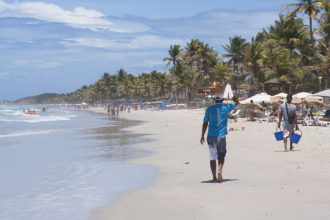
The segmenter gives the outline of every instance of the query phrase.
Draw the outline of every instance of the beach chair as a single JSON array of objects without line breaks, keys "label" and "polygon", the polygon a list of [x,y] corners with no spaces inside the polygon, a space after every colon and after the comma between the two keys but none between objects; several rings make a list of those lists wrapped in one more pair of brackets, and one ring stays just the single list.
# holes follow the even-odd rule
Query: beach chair
[{"label": "beach chair", "polygon": [[246,111],[248,110],[244,109],[240,111],[238,115],[240,118],[246,118],[247,116],[247,112]]},{"label": "beach chair", "polygon": [[[231,114],[231,117],[229,117],[229,121],[230,123],[233,122],[235,116],[237,116],[238,117],[240,112],[242,111],[240,109],[238,110],[234,113]],[[232,110],[232,112],[233,112],[233,111]]]},{"label": "beach chair", "polygon": [[302,114],[303,115],[298,115],[297,118],[297,123],[300,124],[304,124],[305,122],[305,117],[307,116],[307,112],[309,111],[304,110]]},{"label": "beach chair", "polygon": [[318,120],[316,121],[317,125],[325,127],[330,127],[330,121],[322,121]]},{"label": "beach chair", "polygon": [[268,122],[279,122],[279,121],[278,117],[270,116],[268,116]]},{"label": "beach chair", "polygon": [[311,117],[307,115],[306,115],[304,119],[303,120],[303,125],[306,126],[314,126],[318,125],[317,120],[312,117]]},{"label": "beach chair", "polygon": [[[326,127],[330,127],[330,121],[328,121],[316,120],[317,125]],[[326,114],[322,117],[328,117],[326,118],[330,117],[330,110],[328,110],[324,113]]]},{"label": "beach chair", "polygon": [[256,120],[261,123],[262,122],[268,122],[268,116],[265,115],[265,112],[258,112],[256,115]]}]

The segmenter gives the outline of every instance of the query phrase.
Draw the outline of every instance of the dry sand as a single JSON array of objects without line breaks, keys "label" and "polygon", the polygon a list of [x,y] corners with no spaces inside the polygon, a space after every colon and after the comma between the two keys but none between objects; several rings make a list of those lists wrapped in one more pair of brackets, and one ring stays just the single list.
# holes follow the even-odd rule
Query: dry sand
[{"label": "dry sand", "polygon": [[[245,127],[245,131],[229,131],[227,138],[227,154],[223,174],[225,181],[221,183],[210,183],[211,177],[208,146],[199,144],[204,110],[181,110],[157,112],[139,110],[120,114],[123,118],[147,121],[143,124],[126,129],[128,130],[149,135],[157,141],[137,145],[136,147],[149,150],[155,153],[151,156],[137,159],[130,163],[148,165],[159,167],[159,171],[152,186],[127,193],[120,196],[115,203],[102,207],[95,211],[93,220],[125,220],[132,219],[143,220],[202,219],[300,219],[330,219],[330,158],[330,127],[300,127],[303,132],[303,137],[293,152],[284,152],[283,142],[276,142],[274,136],[276,123],[243,122],[243,118],[236,123],[228,123],[228,127]],[[101,108],[93,111],[104,112]]]}]

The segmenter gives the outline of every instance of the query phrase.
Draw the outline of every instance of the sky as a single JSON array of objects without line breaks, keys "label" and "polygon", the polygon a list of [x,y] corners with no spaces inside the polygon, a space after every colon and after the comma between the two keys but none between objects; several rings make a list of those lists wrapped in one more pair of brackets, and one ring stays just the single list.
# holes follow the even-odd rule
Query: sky
[{"label": "sky", "polygon": [[93,84],[106,72],[114,74],[121,68],[134,75],[151,72],[153,70],[164,71],[165,64],[162,60],[167,57],[170,45],[178,44],[183,47],[192,39],[198,39],[210,45],[220,53],[224,52],[222,46],[229,43],[229,38],[236,35],[241,36],[249,41],[261,30],[274,24],[274,20],[278,18],[282,6],[291,3],[296,3],[296,0],[206,0],[202,1],[192,0],[113,0],[109,1],[103,0],[61,0],[27,1],[0,0],[0,100],[7,100],[11,101],[21,98],[46,93],[70,93],[83,86]]}]

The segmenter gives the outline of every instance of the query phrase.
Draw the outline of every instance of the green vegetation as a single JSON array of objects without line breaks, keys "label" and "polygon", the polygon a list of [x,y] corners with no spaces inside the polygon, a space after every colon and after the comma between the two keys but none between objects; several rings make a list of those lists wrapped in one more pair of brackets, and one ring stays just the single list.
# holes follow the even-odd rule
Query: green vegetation
[{"label": "green vegetation", "polygon": [[[264,82],[275,77],[283,81],[291,81],[293,86],[292,92],[316,92],[323,88],[328,88],[330,83],[330,0],[299,0],[297,4],[286,5],[281,9],[294,8],[286,15],[280,15],[274,24],[260,31],[250,42],[240,36],[235,36],[229,39],[229,44],[222,46],[226,53],[221,55],[209,45],[197,39],[193,39],[185,45],[171,45],[168,51],[169,56],[163,59],[165,68],[164,72],[154,71],[134,76],[121,69],[114,74],[104,73],[97,82],[89,86],[84,86],[73,93],[57,95],[53,94],[44,94],[36,97],[37,103],[54,102],[76,102],[103,103],[120,99],[127,101],[141,101],[164,100],[190,102],[198,100],[197,88],[206,85],[211,85],[213,81],[218,81],[231,84],[233,89],[239,93],[242,88],[248,89],[250,95],[264,91]],[[310,24],[304,24],[303,20],[297,17],[298,14],[308,15]],[[318,23],[318,29],[313,30],[313,21]],[[321,84],[318,83],[321,76],[322,78]]]}]

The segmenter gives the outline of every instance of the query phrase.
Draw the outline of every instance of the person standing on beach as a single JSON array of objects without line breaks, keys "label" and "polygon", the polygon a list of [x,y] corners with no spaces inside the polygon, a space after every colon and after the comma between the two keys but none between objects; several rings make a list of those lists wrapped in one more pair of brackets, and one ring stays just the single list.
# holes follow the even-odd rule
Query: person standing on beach
[{"label": "person standing on beach", "polygon": [[253,122],[254,118],[254,113],[255,105],[253,104],[253,100],[250,100],[250,102],[249,107],[248,105],[249,111],[250,121]]},{"label": "person standing on beach", "polygon": [[299,130],[298,124],[297,123],[296,106],[293,104],[291,104],[292,100],[292,95],[288,94],[286,98],[288,102],[281,105],[281,110],[279,118],[278,128],[280,128],[281,123],[282,121],[283,132],[283,136],[285,151],[288,151],[287,146],[287,138],[290,138],[290,150],[293,150],[293,144],[291,140],[291,137],[294,132],[294,128],[295,126],[295,130]]},{"label": "person standing on beach", "polygon": [[[223,100],[223,93],[217,93],[214,98],[215,100],[215,104],[207,108],[205,114],[202,127],[202,133],[200,141],[201,145],[206,141],[204,136],[207,129],[208,128],[207,142],[209,147],[210,157],[210,167],[212,172],[213,178],[213,182],[222,181],[223,177],[222,176],[222,171],[224,164],[226,152],[226,136],[228,133],[227,131],[228,115],[239,103],[238,99],[234,95],[233,98],[234,103],[228,104],[222,104]],[[218,158],[218,179],[216,173],[216,161]]]}]

